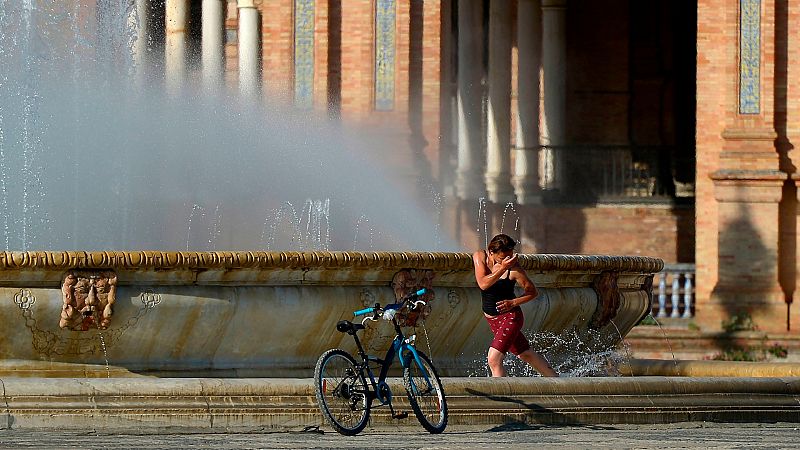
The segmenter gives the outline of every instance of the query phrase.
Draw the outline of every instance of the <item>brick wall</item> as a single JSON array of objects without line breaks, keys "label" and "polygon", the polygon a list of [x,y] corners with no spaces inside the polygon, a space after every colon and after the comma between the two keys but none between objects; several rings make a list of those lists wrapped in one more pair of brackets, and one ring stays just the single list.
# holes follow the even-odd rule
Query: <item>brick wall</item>
[{"label": "brick wall", "polygon": [[697,80],[697,245],[697,319],[702,326],[719,327],[721,320],[741,310],[748,310],[761,330],[786,331],[787,326],[796,331],[798,318],[786,301],[791,299],[798,287],[797,234],[798,230],[796,185],[788,177],[796,171],[791,150],[797,137],[798,102],[791,93],[799,90],[797,77],[799,32],[790,25],[798,18],[798,7],[785,0],[766,0],[761,2],[760,32],[760,111],[756,114],[739,114],[739,0],[700,0],[698,5]]},{"label": "brick wall", "polygon": [[631,205],[607,205],[598,207],[560,206],[518,206],[509,209],[501,205],[480,205],[476,202],[447,203],[442,218],[442,227],[466,249],[477,249],[485,247],[487,239],[501,232],[520,240],[519,251],[527,253],[547,253],[637,255],[661,258],[666,262],[694,262],[694,209],[690,207],[676,207],[664,205],[635,206]]},{"label": "brick wall", "polygon": [[567,10],[567,134],[570,143],[628,144],[628,106],[630,95],[628,83],[629,60],[628,41],[628,1],[618,0],[599,2],[588,0],[570,0]]}]

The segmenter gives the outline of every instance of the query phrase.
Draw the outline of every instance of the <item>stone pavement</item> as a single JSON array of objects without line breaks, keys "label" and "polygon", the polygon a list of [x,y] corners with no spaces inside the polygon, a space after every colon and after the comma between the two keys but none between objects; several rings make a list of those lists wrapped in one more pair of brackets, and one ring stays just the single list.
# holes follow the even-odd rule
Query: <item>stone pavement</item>
[{"label": "stone pavement", "polygon": [[442,435],[430,435],[420,428],[408,427],[391,427],[369,428],[356,437],[345,437],[325,428],[318,432],[252,430],[246,433],[210,433],[206,430],[179,430],[172,434],[169,429],[151,430],[140,432],[111,433],[94,430],[0,430],[0,449],[194,449],[294,449],[298,448],[409,449],[492,449],[515,448],[575,449],[618,449],[622,448],[651,449],[781,449],[798,448],[800,425],[783,423],[765,424],[722,424],[699,422],[653,425],[615,425],[551,426],[515,424],[496,427],[457,426],[449,427]]}]

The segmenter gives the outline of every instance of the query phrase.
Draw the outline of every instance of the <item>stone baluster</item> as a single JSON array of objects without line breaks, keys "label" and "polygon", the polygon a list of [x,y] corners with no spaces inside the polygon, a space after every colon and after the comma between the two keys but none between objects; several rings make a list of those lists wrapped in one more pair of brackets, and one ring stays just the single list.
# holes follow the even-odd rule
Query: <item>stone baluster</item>
[{"label": "stone baluster", "polygon": [[684,311],[682,317],[685,318],[691,318],[692,316],[693,284],[692,280],[693,274],[689,272],[685,272],[684,295]]},{"label": "stone baluster", "polygon": [[676,318],[680,317],[679,307],[680,297],[680,272],[672,272],[672,281],[671,300],[672,308],[670,316],[672,318]]},{"label": "stone baluster", "polygon": [[667,317],[666,310],[666,297],[667,299],[666,290],[666,279],[667,275],[666,271],[662,271],[659,275],[658,296],[659,310],[656,316],[660,318]]}]

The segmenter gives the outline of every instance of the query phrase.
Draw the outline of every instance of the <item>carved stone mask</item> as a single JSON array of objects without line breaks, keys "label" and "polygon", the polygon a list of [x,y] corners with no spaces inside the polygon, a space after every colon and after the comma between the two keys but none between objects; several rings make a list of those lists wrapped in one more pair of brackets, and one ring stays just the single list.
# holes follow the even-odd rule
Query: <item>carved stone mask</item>
[{"label": "carved stone mask", "polygon": [[84,331],[91,329],[107,329],[110,323],[110,319],[113,312],[112,307],[115,301],[115,296],[117,277],[114,271],[69,270],[64,276],[62,282],[63,305],[59,324],[61,328]]}]

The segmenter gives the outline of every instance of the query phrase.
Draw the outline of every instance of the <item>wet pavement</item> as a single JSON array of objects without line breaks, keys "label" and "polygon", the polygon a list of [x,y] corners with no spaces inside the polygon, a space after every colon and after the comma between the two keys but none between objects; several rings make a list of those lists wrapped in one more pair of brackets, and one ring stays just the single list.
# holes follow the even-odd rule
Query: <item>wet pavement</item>
[{"label": "wet pavement", "polygon": [[0,449],[256,449],[339,448],[388,449],[501,449],[505,448],[590,449],[781,449],[799,448],[800,424],[791,423],[753,424],[682,423],[661,425],[616,425],[548,426],[514,424],[497,427],[451,426],[442,435],[432,435],[410,426],[369,428],[356,437],[346,437],[327,429],[305,431],[301,430],[272,432],[268,430],[255,430],[245,433],[211,433],[207,430],[159,430],[114,432],[102,430],[0,430]]}]

